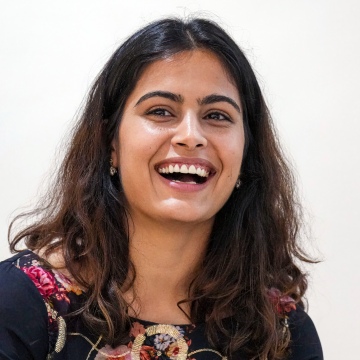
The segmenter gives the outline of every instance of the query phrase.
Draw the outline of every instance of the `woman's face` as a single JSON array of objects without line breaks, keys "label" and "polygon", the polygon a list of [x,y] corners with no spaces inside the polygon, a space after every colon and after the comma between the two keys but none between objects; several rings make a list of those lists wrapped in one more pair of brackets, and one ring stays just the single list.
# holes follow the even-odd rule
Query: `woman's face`
[{"label": "woman's face", "polygon": [[212,223],[215,215],[225,203],[234,189],[235,184],[240,172],[244,146],[244,134],[241,104],[238,90],[230,79],[221,63],[213,53],[203,50],[196,50],[179,53],[167,59],[157,61],[149,65],[144,71],[126,102],[117,138],[113,143],[112,161],[118,169],[128,205],[129,211],[133,218],[143,218],[161,221],[194,223],[207,222]]}]

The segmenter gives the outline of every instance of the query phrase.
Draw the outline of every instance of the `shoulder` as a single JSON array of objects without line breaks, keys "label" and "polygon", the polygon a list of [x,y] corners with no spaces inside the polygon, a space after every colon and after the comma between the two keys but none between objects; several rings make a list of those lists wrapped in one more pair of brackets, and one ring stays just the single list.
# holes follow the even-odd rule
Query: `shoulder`
[{"label": "shoulder", "polygon": [[30,279],[18,266],[22,258],[30,256],[30,252],[26,251],[0,263],[0,316],[1,320],[0,325],[0,358],[7,356],[4,358],[19,359],[23,356],[27,358],[25,354],[30,354],[36,359],[45,359],[48,349],[48,322],[46,306],[40,294]]},{"label": "shoulder", "polygon": [[314,324],[309,316],[304,310],[301,305],[295,303],[295,301],[292,297],[283,294],[276,288],[273,287],[268,290],[268,298],[272,303],[277,314],[281,317],[281,321],[285,327],[284,330],[288,327],[290,332],[290,340],[288,360],[322,360],[323,358],[321,344]]},{"label": "shoulder", "polygon": [[1,340],[7,343],[11,341],[16,342],[19,338],[21,346],[30,346],[29,344],[39,344],[42,349],[36,349],[35,354],[45,352],[45,357],[48,352],[59,352],[65,344],[66,328],[65,316],[77,309],[81,301],[82,290],[76,286],[62,273],[52,268],[50,264],[31,251],[27,250],[18,254],[11,258],[0,263],[0,298],[5,300],[0,303],[0,318],[5,320],[0,324],[0,349],[2,345]]},{"label": "shoulder", "polygon": [[296,310],[290,311],[288,322],[291,335],[290,354],[289,360],[322,360],[323,356],[322,349],[319,337],[313,322],[307,313],[300,306],[296,306]]},{"label": "shoulder", "polygon": [[33,266],[32,262],[36,261],[31,252],[26,250],[4,261],[0,262],[0,292],[2,301],[1,304],[2,306],[8,303],[14,307],[16,300],[21,301],[29,300],[36,303],[41,304],[46,316],[45,306],[43,303],[41,295],[31,278],[28,274]]}]

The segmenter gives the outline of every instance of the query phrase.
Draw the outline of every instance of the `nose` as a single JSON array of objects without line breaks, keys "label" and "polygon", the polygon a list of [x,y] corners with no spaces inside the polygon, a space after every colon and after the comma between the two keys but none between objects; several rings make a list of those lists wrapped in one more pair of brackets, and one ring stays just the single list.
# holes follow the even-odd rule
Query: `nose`
[{"label": "nose", "polygon": [[207,145],[207,140],[198,118],[195,114],[187,113],[182,119],[177,127],[174,135],[172,139],[172,146],[180,146],[189,150],[193,150],[197,148],[206,147]]}]

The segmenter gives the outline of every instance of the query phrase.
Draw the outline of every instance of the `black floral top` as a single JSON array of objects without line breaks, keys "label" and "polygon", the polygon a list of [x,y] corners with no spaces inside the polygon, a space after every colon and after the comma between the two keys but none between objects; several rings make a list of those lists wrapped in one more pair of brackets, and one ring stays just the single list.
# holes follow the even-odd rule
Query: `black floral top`
[{"label": "black floral top", "polygon": [[[104,343],[101,336],[94,333],[83,324],[80,317],[66,317],[67,314],[80,308],[85,299],[86,294],[61,273],[53,269],[48,269],[37,255],[28,250],[0,263],[0,360],[30,359],[37,360],[53,359],[58,360],[108,360],[112,359],[125,360],[219,360],[227,358],[210,346],[205,337],[205,324],[187,325],[176,325],[160,324],[134,319],[130,331],[129,342],[114,348]],[[296,309],[290,298],[278,296],[276,289],[270,289],[271,298],[277,297],[279,306],[289,312],[288,320],[292,339],[289,360],[323,360],[320,342],[312,321],[301,308]],[[238,360],[247,359],[243,354],[237,353],[232,358]]]}]

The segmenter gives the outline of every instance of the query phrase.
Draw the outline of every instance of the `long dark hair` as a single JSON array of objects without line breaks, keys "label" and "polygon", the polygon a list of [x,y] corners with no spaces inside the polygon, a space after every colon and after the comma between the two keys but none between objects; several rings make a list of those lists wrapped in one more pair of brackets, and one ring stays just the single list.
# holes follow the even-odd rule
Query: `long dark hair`
[{"label": "long dark hair", "polygon": [[[177,53],[197,49],[205,49],[217,55],[238,89],[242,103],[245,134],[245,153],[241,170],[241,187],[233,193],[217,215],[203,262],[189,287],[189,301],[191,305],[190,320],[195,323],[206,322],[207,335],[211,343],[229,355],[240,348],[255,358],[281,359],[290,340],[283,337],[280,320],[268,298],[267,290],[273,286],[300,303],[306,288],[306,278],[293,261],[297,260],[309,261],[298,246],[297,241],[300,223],[300,211],[295,195],[294,180],[277,141],[270,116],[254,73],[246,57],[233,40],[215,23],[200,18],[184,21],[177,19],[166,19],[152,23],[135,33],[118,48],[104,67],[91,89],[83,113],[74,129],[72,139],[57,178],[53,191],[49,192],[47,202],[33,213],[43,214],[39,221],[17,234],[11,242],[11,250],[16,251],[17,244],[24,238],[28,248],[35,250],[46,248],[48,255],[57,249],[62,248],[67,269],[79,283],[88,289],[88,297],[80,314],[86,323],[103,335],[106,341],[113,345],[119,344],[126,336],[129,328],[128,305],[122,296],[130,274],[134,281],[135,271],[129,258],[126,201],[119,179],[108,175],[111,145],[120,124],[125,103],[146,66],[157,60],[167,58]],[[231,315],[232,322],[237,325],[230,329],[224,325],[224,314]],[[91,274],[90,279],[83,274]]]}]

